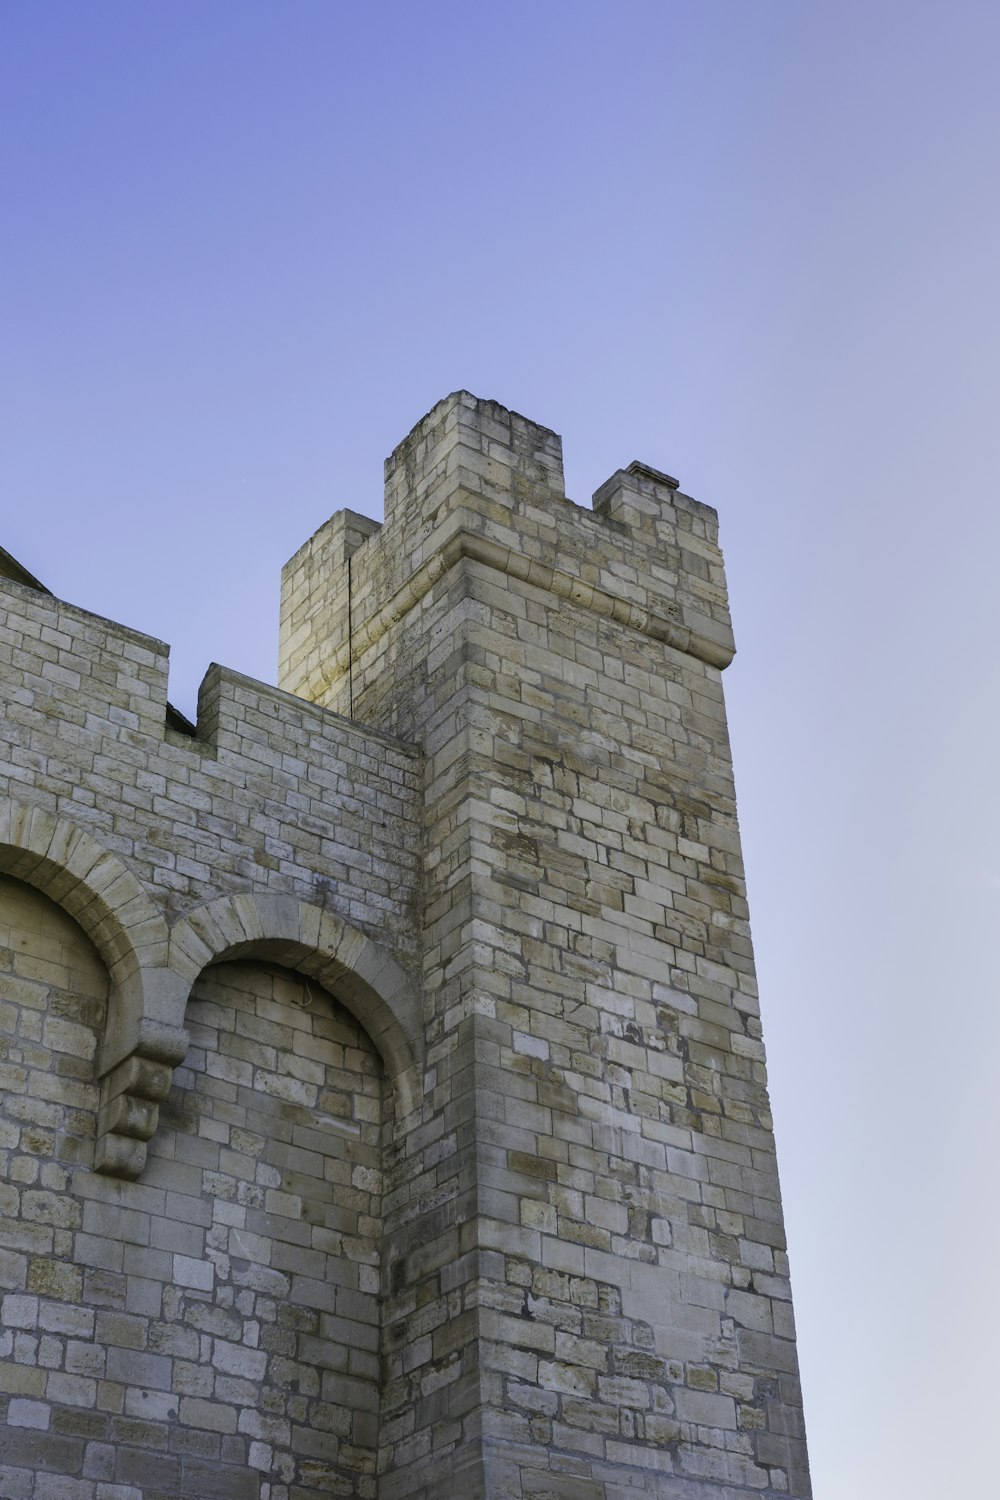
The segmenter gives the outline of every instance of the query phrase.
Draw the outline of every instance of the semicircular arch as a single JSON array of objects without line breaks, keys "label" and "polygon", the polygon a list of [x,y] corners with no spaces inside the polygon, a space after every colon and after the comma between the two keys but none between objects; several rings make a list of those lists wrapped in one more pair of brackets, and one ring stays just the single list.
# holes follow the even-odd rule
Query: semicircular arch
[{"label": "semicircular arch", "polygon": [[103,1072],[156,1033],[154,1046],[166,1056],[178,1050],[178,1040],[166,1034],[162,1024],[171,1005],[163,983],[169,938],[166,920],[123,860],[82,827],[45,808],[10,798],[0,798],[0,871],[35,887],[70,915],[90,938],[107,966],[111,982],[108,1022],[99,1071]]},{"label": "semicircular arch", "polygon": [[335,914],[290,895],[245,893],[217,898],[191,910],[175,924],[170,934],[169,967],[190,988],[202,970],[212,963],[243,957],[265,958],[311,977],[335,995],[363,1026],[380,1053],[404,1114],[416,1104],[417,1064],[422,1054],[422,1021],[419,991],[401,966],[373,940]]}]

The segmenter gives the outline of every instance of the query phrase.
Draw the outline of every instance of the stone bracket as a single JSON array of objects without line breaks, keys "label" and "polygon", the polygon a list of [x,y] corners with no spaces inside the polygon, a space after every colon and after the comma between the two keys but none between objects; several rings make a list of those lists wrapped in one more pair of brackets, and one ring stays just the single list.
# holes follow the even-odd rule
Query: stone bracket
[{"label": "stone bracket", "polygon": [[129,1179],[138,1178],[145,1164],[148,1142],[156,1131],[160,1103],[167,1095],[171,1086],[173,1069],[186,1055],[189,1037],[185,1029],[161,1025],[146,1030],[139,1043],[137,1050],[112,1067],[103,1079],[94,1169],[102,1174]]}]

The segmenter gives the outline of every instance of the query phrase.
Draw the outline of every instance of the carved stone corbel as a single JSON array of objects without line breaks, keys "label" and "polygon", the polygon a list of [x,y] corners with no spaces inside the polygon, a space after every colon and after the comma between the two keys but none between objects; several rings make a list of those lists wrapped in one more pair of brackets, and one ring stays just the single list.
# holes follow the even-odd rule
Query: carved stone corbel
[{"label": "carved stone corbel", "polygon": [[169,1093],[174,1069],[186,1056],[189,1036],[185,1029],[164,1024],[146,1023],[142,1028],[136,1049],[110,1069],[103,1077],[94,1170],[107,1175],[129,1179],[138,1178],[145,1164],[148,1142],[156,1130],[160,1103]]}]

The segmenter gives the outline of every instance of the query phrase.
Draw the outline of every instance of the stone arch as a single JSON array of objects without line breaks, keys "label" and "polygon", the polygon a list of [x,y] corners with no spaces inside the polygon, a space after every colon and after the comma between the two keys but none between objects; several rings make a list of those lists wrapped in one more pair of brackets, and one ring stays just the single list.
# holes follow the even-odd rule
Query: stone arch
[{"label": "stone arch", "polygon": [[[37,1209],[10,1201],[10,1188],[27,1187],[37,1192],[67,1185],[78,1167],[91,1164],[100,1101],[95,1064],[106,1027],[111,982],[107,964],[79,923],[34,884],[0,871],[0,1048],[4,1066],[0,1070],[0,1128],[6,1149],[0,1153],[0,1175],[5,1213],[32,1215]],[[53,1209],[52,1222],[60,1227],[80,1227],[67,1203]]]},{"label": "stone arch", "polygon": [[[381,1056],[395,1094],[399,1114],[404,1117],[415,1108],[419,1097],[418,1066],[424,1050],[420,994],[404,970],[374,941],[336,915],[293,896],[274,893],[245,893],[213,899],[189,912],[170,931],[169,969],[183,979],[188,990],[205,967],[214,962],[242,957],[265,958],[313,978],[336,996],[364,1027]],[[182,1026],[183,1014],[173,1016],[173,1025]]]},{"label": "stone arch", "polygon": [[[103,1079],[103,1099],[95,1168],[135,1176],[146,1156],[144,1143],[155,1127],[155,1102],[169,1086],[170,1068],[183,1057],[188,1040],[183,1030],[170,1024],[182,982],[167,971],[168,929],[164,918],[125,863],[84,829],[44,808],[9,798],[0,800],[0,871],[38,889],[70,915],[90,938],[107,967],[110,979],[108,1020],[97,1072]],[[130,1098],[124,1082],[132,1082]]]},{"label": "stone arch", "polygon": [[[333,1494],[375,1498],[383,1375],[381,1302],[387,1179],[393,1179],[396,1112],[384,1060],[358,1018],[314,978],[253,947],[203,967],[192,986],[185,1013],[192,1042],[150,1145],[149,1182],[169,1192],[167,1211],[180,1221],[149,1236],[187,1257],[172,1279],[167,1263],[159,1314],[166,1328],[162,1347],[182,1351],[210,1328],[217,1341],[201,1358],[213,1368],[183,1377],[182,1386],[212,1400],[184,1403],[181,1417],[208,1436],[222,1425],[268,1444],[266,1470],[304,1500]],[[212,1470],[212,1493],[224,1493],[241,1454],[223,1450]],[[205,1292],[211,1292],[211,1322],[206,1322]]]},{"label": "stone arch", "polygon": [[37,887],[76,920],[100,952],[108,968],[113,985],[122,991],[134,985],[135,976],[166,962],[168,932],[166,922],[123,861],[81,827],[41,807],[0,798],[0,871]]}]

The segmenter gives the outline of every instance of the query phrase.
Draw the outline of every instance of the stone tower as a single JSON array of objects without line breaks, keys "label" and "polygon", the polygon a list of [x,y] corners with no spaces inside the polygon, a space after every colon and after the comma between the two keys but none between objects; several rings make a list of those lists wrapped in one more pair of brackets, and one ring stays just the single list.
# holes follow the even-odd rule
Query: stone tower
[{"label": "stone tower", "polygon": [[9,567],[1,671],[8,743],[0,759],[0,1020],[11,1041],[0,1121],[9,1220],[0,1243],[4,1327],[0,1469],[24,1495],[96,1500],[222,1495],[234,1500],[306,1500],[324,1493],[380,1500],[742,1500],[809,1496],[788,1276],[721,681],[734,650],[715,515],[664,474],[635,462],[600,487],[591,512],[565,500],[559,437],[503,408],[459,391],[431,410],[387,461],[384,526],[344,510],[319,529],[283,570],[279,690],[213,666],[203,685],[197,729],[168,716],[163,645],[58,602]]}]

